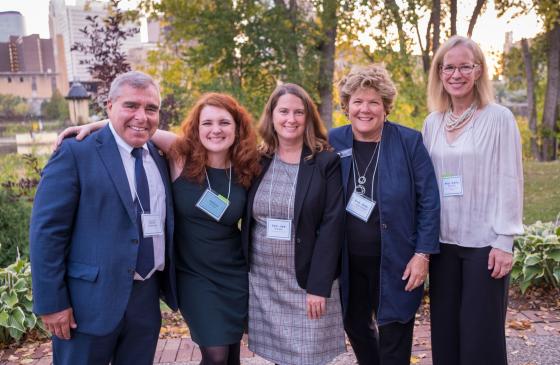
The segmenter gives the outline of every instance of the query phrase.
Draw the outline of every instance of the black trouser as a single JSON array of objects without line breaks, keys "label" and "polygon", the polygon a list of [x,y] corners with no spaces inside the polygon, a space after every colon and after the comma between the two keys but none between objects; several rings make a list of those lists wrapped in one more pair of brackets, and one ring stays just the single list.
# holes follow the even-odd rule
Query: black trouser
[{"label": "black trouser", "polygon": [[501,279],[492,278],[488,269],[488,257],[491,247],[479,248],[467,248],[449,244],[441,244],[440,254],[431,256],[430,272],[431,333],[433,361],[433,365],[507,365],[505,334],[505,318],[507,307],[507,292],[509,275]]},{"label": "black trouser", "polygon": [[411,352],[414,323],[414,318],[405,324],[396,322],[377,327],[375,316],[379,303],[380,256],[364,256],[350,255],[350,290],[348,306],[344,323],[345,329],[359,364],[364,365],[409,365]]}]

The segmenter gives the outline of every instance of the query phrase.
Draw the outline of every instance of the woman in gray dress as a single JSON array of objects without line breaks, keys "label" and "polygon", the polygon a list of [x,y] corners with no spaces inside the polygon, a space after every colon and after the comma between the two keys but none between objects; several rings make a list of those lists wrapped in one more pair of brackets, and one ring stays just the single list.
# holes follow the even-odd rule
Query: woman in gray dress
[{"label": "woman in gray dress", "polygon": [[337,278],[339,271],[340,249],[344,232],[344,210],[339,157],[328,146],[326,133],[315,105],[307,93],[296,84],[285,84],[278,87],[271,95],[261,117],[259,131],[261,136],[262,172],[249,191],[247,208],[243,224],[243,247],[250,264],[249,283],[249,348],[260,356],[281,365],[323,365],[345,350],[344,336]]}]

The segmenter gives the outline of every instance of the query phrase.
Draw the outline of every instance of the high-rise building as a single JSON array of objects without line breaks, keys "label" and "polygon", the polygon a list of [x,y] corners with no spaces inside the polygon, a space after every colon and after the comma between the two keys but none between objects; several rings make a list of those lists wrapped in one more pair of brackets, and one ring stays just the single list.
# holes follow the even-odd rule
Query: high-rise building
[{"label": "high-rise building", "polygon": [[0,12],[0,42],[8,42],[11,35],[12,36],[22,36],[26,35],[25,30],[25,25],[24,18],[20,12],[14,11],[6,11],[4,12]]},{"label": "high-rise building", "polygon": [[[66,5],[65,0],[50,0],[49,13],[49,26],[51,38],[58,43],[61,38],[64,46],[55,45],[55,53],[59,52],[60,48],[64,50],[64,56],[66,63],[68,78],[70,82],[75,81],[87,82],[93,81],[87,69],[87,65],[80,63],[89,57],[77,51],[70,51],[71,46],[77,42],[87,42],[87,37],[79,30],[90,24],[86,19],[87,16],[97,16],[101,19],[107,16],[107,3],[96,0],[84,1],[86,0],[77,0],[75,5]],[[141,43],[140,35],[138,32],[135,36],[126,39],[123,45],[123,51],[125,52],[132,48],[140,47]],[[132,23],[129,27],[136,27]]]}]

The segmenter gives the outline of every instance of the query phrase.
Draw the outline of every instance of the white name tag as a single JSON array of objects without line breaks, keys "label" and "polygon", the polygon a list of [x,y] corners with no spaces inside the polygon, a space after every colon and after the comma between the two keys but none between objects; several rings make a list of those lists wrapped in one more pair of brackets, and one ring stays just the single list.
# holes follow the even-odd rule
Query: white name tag
[{"label": "white name tag", "polygon": [[292,221],[288,219],[280,219],[266,218],[267,228],[266,237],[270,239],[285,240],[291,240],[291,229]]},{"label": "white name tag", "polygon": [[196,204],[195,206],[204,212],[217,221],[219,221],[225,212],[228,207],[230,203],[228,199],[221,195],[219,195],[208,189],[207,188],[201,197]]},{"label": "white name tag", "polygon": [[454,176],[442,176],[442,183],[443,195],[444,197],[453,196],[462,196],[463,194],[462,175],[456,175]]},{"label": "white name tag", "polygon": [[346,207],[346,211],[362,221],[367,222],[376,204],[376,202],[354,191]]},{"label": "white name tag", "polygon": [[163,230],[161,218],[158,214],[154,214],[143,213],[141,216],[142,228],[144,237],[151,237],[161,235],[163,234]]}]

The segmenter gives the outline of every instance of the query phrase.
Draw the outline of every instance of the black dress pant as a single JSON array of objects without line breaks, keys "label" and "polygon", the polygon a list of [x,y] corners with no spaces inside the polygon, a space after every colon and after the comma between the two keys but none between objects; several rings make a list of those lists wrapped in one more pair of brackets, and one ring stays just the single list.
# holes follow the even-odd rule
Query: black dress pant
[{"label": "black dress pant", "polygon": [[468,248],[450,244],[441,244],[439,255],[432,255],[430,265],[430,296],[432,353],[434,365],[507,365],[505,333],[505,318],[507,307],[507,292],[509,275],[501,279],[493,279],[488,268],[488,257],[491,247],[479,248]]},{"label": "black dress pant", "polygon": [[409,365],[410,361],[414,322],[414,318],[405,323],[394,322],[378,327],[375,318],[379,304],[380,256],[364,256],[350,255],[350,289],[348,306],[344,323],[345,329],[359,364],[364,365]]}]

